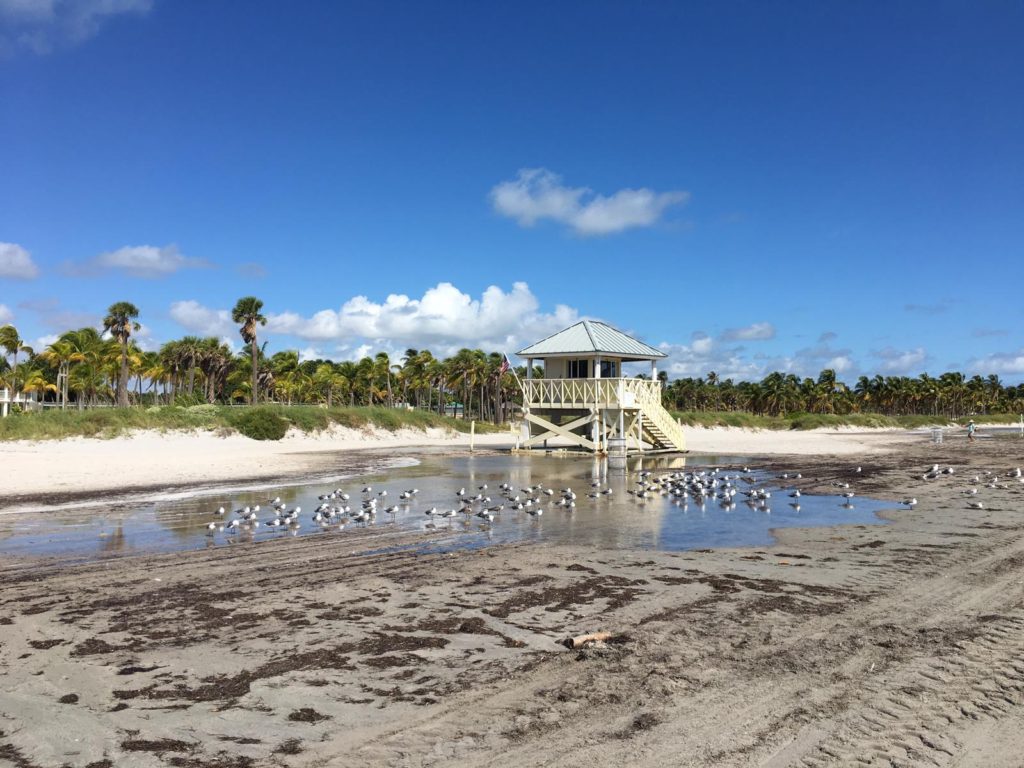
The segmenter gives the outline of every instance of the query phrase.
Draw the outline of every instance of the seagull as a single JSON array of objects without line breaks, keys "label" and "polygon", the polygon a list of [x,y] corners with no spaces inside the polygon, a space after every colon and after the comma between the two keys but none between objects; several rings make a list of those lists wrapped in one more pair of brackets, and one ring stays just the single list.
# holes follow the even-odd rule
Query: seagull
[{"label": "seagull", "polygon": [[901,502],[905,505],[911,507],[915,506],[918,502],[915,496],[911,498],[906,499]]},{"label": "seagull", "polygon": [[973,501],[968,503],[968,507],[972,509],[979,509],[977,510],[983,509],[983,505],[981,501]]}]

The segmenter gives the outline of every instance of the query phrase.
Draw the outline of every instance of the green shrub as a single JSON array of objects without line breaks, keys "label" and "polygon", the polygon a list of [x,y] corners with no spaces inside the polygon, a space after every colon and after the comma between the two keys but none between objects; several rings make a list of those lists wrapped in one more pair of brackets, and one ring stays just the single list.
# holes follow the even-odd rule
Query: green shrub
[{"label": "green shrub", "polygon": [[175,393],[173,405],[180,407],[188,407],[208,404],[206,398],[202,393],[195,393],[190,394],[186,392]]},{"label": "green shrub", "polygon": [[242,434],[254,440],[281,440],[288,431],[288,422],[271,411],[264,408],[243,408],[230,415],[230,421],[233,427]]}]

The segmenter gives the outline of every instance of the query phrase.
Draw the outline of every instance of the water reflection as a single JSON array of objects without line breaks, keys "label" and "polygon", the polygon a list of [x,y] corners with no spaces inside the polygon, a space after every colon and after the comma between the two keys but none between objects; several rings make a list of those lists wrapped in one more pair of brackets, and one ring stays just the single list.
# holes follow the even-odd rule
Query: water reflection
[{"label": "water reflection", "polygon": [[[804,495],[794,500],[771,478],[754,471],[736,480],[737,489],[761,487],[769,496],[750,500],[741,494],[725,499],[686,500],[658,494],[648,499],[635,495],[643,471],[656,475],[720,465],[743,465],[743,456],[632,458],[625,469],[610,469],[601,459],[552,455],[479,455],[464,457],[430,457],[419,466],[405,467],[333,484],[300,485],[159,501],[120,508],[95,507],[49,513],[9,515],[0,521],[0,552],[53,555],[83,558],[130,552],[247,545],[290,536],[343,536],[353,528],[374,526],[385,530],[450,532],[455,546],[484,546],[491,543],[545,541],[608,548],[652,548],[674,550],[709,547],[762,545],[771,542],[771,528],[855,523],[880,523],[874,512],[895,505],[869,499]],[[543,514],[536,516],[505,506],[490,524],[459,511],[458,488],[490,497],[487,507],[502,503],[498,487],[505,482],[520,490],[540,483],[556,492],[550,497],[541,494]],[[389,492],[375,517],[359,523],[344,518],[323,526],[311,520],[321,495],[340,485],[348,492],[352,511],[359,510],[364,485]],[[260,526],[208,531],[211,521],[224,526],[241,510],[257,508]],[[271,501],[279,498],[285,509],[303,508],[297,517],[300,527],[265,525],[275,515]],[[577,494],[575,510],[552,505],[559,497],[558,490],[570,488]],[[420,490],[409,503],[399,503],[399,494],[416,487]],[[388,515],[384,509],[392,504],[398,508]],[[424,514],[435,507],[439,516]],[[590,499],[588,493],[607,492]],[[215,513],[224,506],[224,517]]]}]

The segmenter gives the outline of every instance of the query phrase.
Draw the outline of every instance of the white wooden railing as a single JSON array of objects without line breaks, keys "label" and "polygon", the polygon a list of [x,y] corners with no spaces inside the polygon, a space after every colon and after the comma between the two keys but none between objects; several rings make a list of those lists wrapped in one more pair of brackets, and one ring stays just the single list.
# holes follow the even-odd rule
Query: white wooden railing
[{"label": "white wooden railing", "polygon": [[653,432],[655,442],[682,450],[685,444],[682,429],[661,403],[661,382],[632,378],[611,378],[607,379],[529,379],[522,382],[527,408],[561,408],[584,409],[590,408],[633,409],[641,410],[646,421],[645,431],[651,432],[652,425],[657,428]]},{"label": "white wooden railing", "polygon": [[527,407],[584,408],[596,407],[609,408],[634,408],[657,403],[660,408],[661,382],[631,378],[607,378],[603,379],[527,379],[522,382]]}]

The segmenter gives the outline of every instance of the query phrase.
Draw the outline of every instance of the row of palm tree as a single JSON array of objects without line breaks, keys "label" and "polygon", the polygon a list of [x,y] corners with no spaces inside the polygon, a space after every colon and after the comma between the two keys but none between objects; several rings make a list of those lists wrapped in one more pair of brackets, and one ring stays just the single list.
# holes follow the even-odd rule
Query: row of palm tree
[{"label": "row of palm tree", "polygon": [[954,419],[973,414],[1024,412],[1024,385],[1004,385],[997,375],[966,377],[962,372],[946,372],[936,378],[924,373],[918,377],[896,376],[860,376],[852,387],[840,381],[833,369],[825,369],[816,378],[773,372],[757,382],[722,380],[713,371],[703,378],[681,378],[668,383],[664,390],[664,401],[668,407],[686,411],[738,411],[772,416],[799,412],[828,414],[875,413],[886,415],[926,415]]},{"label": "row of palm tree", "polygon": [[[443,360],[426,350],[408,349],[396,363],[384,351],[358,361],[300,360],[298,352],[288,349],[268,357],[258,338],[258,327],[266,325],[262,301],[249,295],[238,300],[231,315],[248,350],[237,355],[219,338],[188,336],[165,343],[158,351],[143,352],[132,337],[140,329],[138,308],[127,301],[110,305],[100,330],[88,327],[66,332],[39,354],[26,345],[14,325],[0,326],[0,382],[16,391],[38,392],[66,408],[72,400],[79,408],[101,404],[240,403],[272,402],[394,406],[403,403],[444,414],[459,403],[464,413],[497,423],[507,420],[521,399],[514,377],[505,371],[503,354],[466,348]],[[661,372],[664,405],[677,410],[742,411],[768,415],[802,412],[834,414],[869,412],[891,415],[922,414],[952,418],[975,413],[1018,413],[1024,410],[1024,386],[1006,386],[995,376],[968,378],[956,371],[936,377],[861,376],[852,388],[838,379],[835,370],[825,369],[814,379],[774,371],[758,382],[723,380],[713,371],[704,378],[684,378],[671,381]]]},{"label": "row of palm tree", "polygon": [[357,361],[336,362],[325,359],[300,361],[298,352],[289,349],[267,357],[256,330],[267,323],[260,299],[245,296],[237,302],[231,314],[249,350],[236,356],[219,338],[188,336],[165,343],[158,351],[141,351],[132,336],[140,329],[138,308],[129,302],[117,302],[108,308],[101,330],[84,328],[64,333],[38,355],[25,345],[14,325],[0,327],[0,347],[13,359],[0,358],[0,379],[18,391],[41,393],[66,408],[72,401],[78,408],[104,404],[125,407],[134,404],[273,402],[395,406],[400,403],[444,413],[455,408],[499,423],[507,418],[517,393],[512,375],[505,375],[502,354],[465,349],[445,360],[435,358],[429,351],[407,350],[400,363],[393,363],[386,352]]}]

